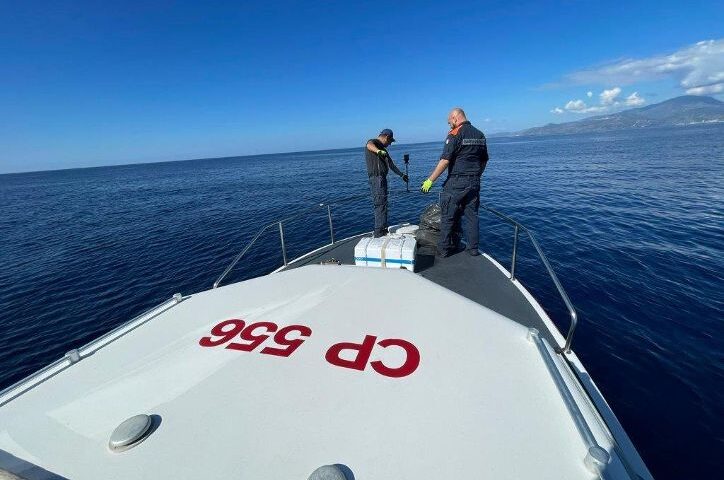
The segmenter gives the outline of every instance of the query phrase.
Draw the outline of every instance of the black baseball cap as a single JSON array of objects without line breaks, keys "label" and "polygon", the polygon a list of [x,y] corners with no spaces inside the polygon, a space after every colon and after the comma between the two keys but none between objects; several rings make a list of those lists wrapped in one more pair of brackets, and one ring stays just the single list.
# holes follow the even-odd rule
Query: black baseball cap
[{"label": "black baseball cap", "polygon": [[393,131],[390,129],[383,129],[380,133],[379,135],[384,135],[389,137],[390,138],[390,142],[395,142]]}]

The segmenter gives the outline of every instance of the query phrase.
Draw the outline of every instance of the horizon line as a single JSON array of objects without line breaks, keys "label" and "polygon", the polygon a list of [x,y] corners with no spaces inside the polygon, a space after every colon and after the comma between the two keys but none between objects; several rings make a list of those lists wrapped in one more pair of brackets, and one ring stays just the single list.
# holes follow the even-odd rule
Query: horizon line
[{"label": "horizon line", "polygon": [[[134,165],[150,165],[175,162],[187,162],[203,160],[219,160],[235,158],[258,157],[273,155],[290,154],[299,154],[321,152],[329,152],[351,150],[361,147],[343,147],[339,148],[309,150],[272,152],[255,154],[203,157],[197,158],[170,160],[146,161],[132,161],[125,163],[115,163],[103,165],[80,166],[63,168],[51,168],[47,169],[22,171],[0,172],[0,176],[9,175],[14,175],[89,169],[96,168],[110,168]],[[531,129],[541,128],[550,125],[557,125],[569,123],[574,123],[599,116],[605,116],[603,115],[595,115],[583,117],[572,121],[556,123],[552,122],[542,126],[513,131],[501,131],[488,133],[487,137],[491,138],[498,137],[523,137],[528,136],[519,134]],[[687,97],[709,98],[718,101],[722,102],[715,97],[718,95],[679,95],[656,103],[652,103],[643,107],[636,107],[625,109],[619,112],[611,112],[614,114],[650,107],[664,103],[668,101],[680,98]],[[399,145],[418,145],[438,142],[438,140],[429,141],[406,143]]]},{"label": "horizon line", "polygon": [[[270,152],[266,153],[238,155],[232,155],[192,158],[171,160],[146,161],[122,163],[116,163],[104,165],[80,166],[73,167],[9,172],[0,172],[0,176],[9,175],[15,175],[39,173],[54,172],[74,170],[82,170],[100,168],[110,168],[139,165],[149,165],[180,162],[190,162],[204,160],[220,160],[237,158],[260,157],[273,155],[296,154],[342,151],[351,150],[363,147],[348,147],[325,149],[311,150]],[[398,145],[419,145],[431,143],[442,143],[440,140],[406,143]]]}]

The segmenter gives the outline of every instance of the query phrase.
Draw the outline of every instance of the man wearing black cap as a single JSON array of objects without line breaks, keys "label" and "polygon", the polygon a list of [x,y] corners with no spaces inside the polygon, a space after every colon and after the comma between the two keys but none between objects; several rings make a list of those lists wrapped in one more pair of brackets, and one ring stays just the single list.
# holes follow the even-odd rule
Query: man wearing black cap
[{"label": "man wearing black cap", "polygon": [[365,158],[374,206],[374,236],[379,237],[388,234],[387,201],[388,190],[387,181],[387,174],[390,169],[402,178],[404,182],[408,182],[408,177],[399,170],[390,157],[386,149],[391,143],[395,142],[392,130],[388,129],[383,129],[377,137],[367,141],[365,152]]}]

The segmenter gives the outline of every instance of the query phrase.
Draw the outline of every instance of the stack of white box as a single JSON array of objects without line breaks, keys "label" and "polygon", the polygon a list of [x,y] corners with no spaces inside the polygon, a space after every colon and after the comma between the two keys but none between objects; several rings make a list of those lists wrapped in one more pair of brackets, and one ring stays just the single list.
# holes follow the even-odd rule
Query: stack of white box
[{"label": "stack of white box", "polygon": [[375,238],[366,237],[361,239],[355,247],[355,265],[382,268],[403,268],[413,272],[415,267],[416,243],[415,235],[405,234],[391,234],[383,237]]}]

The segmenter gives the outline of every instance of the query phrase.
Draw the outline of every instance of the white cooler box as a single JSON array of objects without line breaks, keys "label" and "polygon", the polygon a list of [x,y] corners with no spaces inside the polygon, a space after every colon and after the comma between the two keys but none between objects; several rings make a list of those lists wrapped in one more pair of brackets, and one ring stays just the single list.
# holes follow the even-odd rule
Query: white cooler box
[{"label": "white cooler box", "polygon": [[388,268],[403,268],[414,272],[416,249],[416,238],[412,235],[389,235],[384,237],[374,238],[367,237],[361,239],[355,247],[355,265],[362,266]]}]

